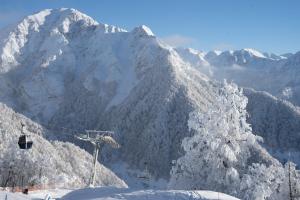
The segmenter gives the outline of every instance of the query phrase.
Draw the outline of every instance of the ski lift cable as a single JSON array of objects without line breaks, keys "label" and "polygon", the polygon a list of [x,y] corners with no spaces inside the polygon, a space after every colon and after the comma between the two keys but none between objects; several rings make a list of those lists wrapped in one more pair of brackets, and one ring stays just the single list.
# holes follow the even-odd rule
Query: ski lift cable
[{"label": "ski lift cable", "polygon": [[[85,130],[85,134],[75,134],[78,133],[78,130],[70,129],[71,128],[60,127],[61,129],[66,130],[72,131],[74,133],[71,133],[65,132],[64,135],[68,135],[76,138],[83,141],[89,142],[94,146],[99,146],[99,149],[103,144],[107,144],[113,148],[120,148],[121,146],[113,137],[114,133],[113,131],[109,131],[91,130]],[[32,148],[33,142],[30,136],[31,135],[29,131],[26,135],[25,123],[21,122],[22,129],[21,130],[21,134],[18,141],[19,148],[27,150]],[[40,124],[46,128],[48,127],[42,124]]]},{"label": "ski lift cable", "polygon": [[[65,130],[69,132],[64,132],[64,136],[65,135],[73,136],[74,138],[74,133],[77,134],[75,133],[81,132],[81,131],[77,129],[77,130],[71,128],[63,127],[57,127],[55,128],[59,130],[53,130],[56,131],[61,130]],[[92,133],[97,133],[102,132],[100,133],[105,134],[111,136],[115,134],[115,132],[111,131],[105,131],[95,130],[91,130],[87,129],[89,130],[83,130],[86,132],[90,133],[94,134]],[[39,122],[36,122],[40,125],[45,128],[50,130],[51,128],[50,129],[49,125]]]}]

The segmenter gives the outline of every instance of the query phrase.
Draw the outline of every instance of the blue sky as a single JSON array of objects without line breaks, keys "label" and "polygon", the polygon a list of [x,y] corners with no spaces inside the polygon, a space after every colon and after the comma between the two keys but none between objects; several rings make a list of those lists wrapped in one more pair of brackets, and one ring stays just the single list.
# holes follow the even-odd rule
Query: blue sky
[{"label": "blue sky", "polygon": [[221,50],[230,49],[253,48],[262,51],[278,53],[295,52],[300,50],[300,0],[126,0],[21,0],[0,0],[0,27],[3,27],[16,21],[27,15],[46,8],[50,8],[71,7],[77,9],[94,18],[99,22],[115,25],[130,30],[134,27],[144,24],[150,27],[157,36],[174,45],[179,46],[191,47],[202,50],[206,50],[217,49]]}]

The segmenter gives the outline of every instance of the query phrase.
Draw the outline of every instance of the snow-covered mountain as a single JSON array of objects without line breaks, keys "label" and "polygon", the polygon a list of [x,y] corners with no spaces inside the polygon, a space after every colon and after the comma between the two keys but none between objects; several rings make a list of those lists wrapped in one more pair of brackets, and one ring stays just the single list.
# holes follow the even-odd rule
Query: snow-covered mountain
[{"label": "snow-covered mountain", "polygon": [[[62,104],[69,104],[67,97],[75,90],[84,90],[86,102],[92,95],[99,96],[98,106],[103,107],[108,104],[108,101],[115,97],[112,103],[116,103],[126,95],[126,89],[129,90],[135,83],[135,78],[130,64],[131,60],[129,56],[118,54],[119,48],[115,48],[116,44],[121,47],[128,45],[133,38],[126,37],[122,37],[124,30],[103,24],[99,24],[89,17],[73,9],[62,9],[58,10],[45,10],[31,16],[27,17],[19,23],[7,34],[2,37],[0,68],[1,74],[1,100],[21,112],[29,116],[42,122],[48,122],[58,111]],[[142,26],[133,31],[130,37],[138,37],[145,32]],[[117,97],[116,95],[117,85],[124,87]],[[125,56],[122,60],[122,68],[118,68],[120,60],[118,56]],[[101,87],[94,88],[96,83],[101,83]],[[77,82],[79,85],[75,86],[71,82]],[[65,90],[71,92],[66,94]]]},{"label": "snow-covered mountain", "polygon": [[300,151],[299,147],[300,137],[300,111],[299,107],[296,107],[289,102],[284,100],[279,99],[273,96],[266,92],[259,92],[252,89],[245,89],[244,93],[247,97],[249,101],[247,105],[247,110],[249,114],[249,123],[252,124],[253,132],[259,135],[264,138],[264,146],[268,149],[270,153],[276,157],[284,163],[288,160],[292,160],[299,165],[300,163],[299,157]]},{"label": "snow-covered mountain", "polygon": [[[192,51],[186,51],[187,55],[183,55],[187,62],[189,62],[211,77],[220,80],[225,79],[232,80],[240,85],[240,86],[253,88],[260,91],[266,91],[282,99],[290,101],[298,106],[300,105],[300,88],[299,80],[300,52],[293,54],[275,55],[277,54],[262,53],[253,49],[240,49],[242,50],[228,51],[211,51],[207,53],[202,52],[200,58],[195,57],[191,58],[195,53]],[[202,69],[204,65],[206,69]],[[178,51],[182,53],[182,50]]]},{"label": "snow-covered mountain", "polygon": [[168,177],[171,165],[171,161],[179,155],[182,137],[189,134],[187,130],[187,123],[188,113],[197,106],[202,110],[206,110],[206,105],[213,101],[215,86],[207,77],[187,65],[173,49],[161,43],[146,26],[138,27],[128,33],[122,29],[96,22],[89,17],[73,9],[58,9],[56,10],[45,10],[31,16],[27,17],[3,37],[2,44],[1,67],[1,101],[34,120],[40,122],[53,129],[59,129],[65,127],[79,130],[92,128],[109,129],[115,130],[120,136],[122,146],[122,157],[132,164],[138,167],[144,167],[144,162],[148,161],[151,172]]},{"label": "snow-covered mountain", "polygon": [[[243,198],[246,193],[249,197],[257,196],[256,192],[267,188],[268,192],[258,195],[265,197],[278,194],[273,191],[284,183],[284,169],[278,161],[269,155],[256,139],[246,122],[239,123],[244,117],[246,100],[235,86],[239,99],[230,93],[220,93],[224,85],[210,78],[227,77],[227,68],[238,73],[232,74],[238,76],[241,70],[253,71],[253,78],[265,65],[269,69],[274,62],[279,69],[282,61],[250,49],[233,52],[211,52],[206,54],[199,51],[172,48],[159,40],[147,26],[141,26],[129,31],[113,26],[100,23],[74,9],[48,9],[27,17],[11,28],[0,33],[0,101],[37,122],[46,126],[52,132],[58,132],[63,135],[62,127],[71,128],[75,130],[93,129],[112,130],[116,132],[116,136],[122,147],[115,152],[104,150],[104,159],[107,164],[122,160],[132,168],[145,169],[145,162],[150,173],[155,178],[169,178],[173,163],[187,152],[182,147],[184,138],[194,137],[195,130],[191,130],[189,124],[191,113],[197,113],[201,116],[210,112],[218,99],[223,96],[233,100],[233,113],[238,114],[234,121],[228,115],[226,123],[221,119],[223,125],[239,131],[233,136],[234,144],[230,144],[220,136],[220,142],[206,141],[201,131],[197,135],[205,141],[196,148],[207,147],[212,155],[216,146],[227,149],[218,156],[218,162],[213,164],[211,173],[216,174],[226,172],[227,176],[218,179],[230,182],[233,176],[236,184],[243,179],[243,188],[231,184],[223,185],[206,184],[204,189],[220,189]],[[263,177],[268,184],[253,184],[257,177]],[[226,160],[244,155],[243,159],[234,159],[228,162],[234,166],[227,167]],[[205,176],[201,181],[211,183],[210,177]],[[271,183],[272,177],[277,171],[280,175]],[[247,132],[247,139],[237,138]],[[211,162],[207,162],[206,167],[210,168]],[[264,176],[264,171],[271,171]],[[290,60],[295,56],[283,59]]]}]

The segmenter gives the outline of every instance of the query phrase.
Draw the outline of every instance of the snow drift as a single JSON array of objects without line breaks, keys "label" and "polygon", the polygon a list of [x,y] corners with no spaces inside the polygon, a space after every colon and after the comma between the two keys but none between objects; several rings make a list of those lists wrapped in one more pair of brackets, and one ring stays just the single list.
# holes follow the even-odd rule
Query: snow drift
[{"label": "snow drift", "polygon": [[79,200],[83,199],[90,200],[88,199],[101,200],[112,199],[116,200],[120,199],[135,200],[168,200],[172,199],[181,200],[208,200],[212,199],[229,200],[238,200],[238,199],[222,193],[213,192],[209,191],[193,191],[173,190],[169,190],[165,191],[161,190],[142,190],[138,191],[127,189],[120,189],[112,188],[106,187],[108,188],[99,188],[87,189],[77,190],[66,195],[61,200]]}]

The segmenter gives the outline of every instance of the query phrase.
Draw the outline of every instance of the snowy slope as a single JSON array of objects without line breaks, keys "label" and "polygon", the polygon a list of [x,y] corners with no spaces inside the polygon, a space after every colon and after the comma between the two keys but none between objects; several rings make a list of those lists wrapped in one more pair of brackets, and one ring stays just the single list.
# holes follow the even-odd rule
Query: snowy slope
[{"label": "snowy slope", "polygon": [[122,104],[111,109],[103,119],[99,123],[98,127],[105,129],[112,127],[118,133],[122,148],[120,149],[121,157],[126,159],[127,162],[142,169],[145,167],[143,163],[148,162],[149,170],[156,176],[168,177],[172,160],[176,159],[180,154],[180,147],[182,139],[189,134],[187,123],[188,115],[190,111],[196,108],[206,111],[206,106],[214,99],[216,86],[206,78],[206,77],[184,63],[175,51],[169,51],[162,48],[154,64],[154,67],[149,69],[146,75],[134,89],[126,100]]},{"label": "snowy slope", "polygon": [[[105,188],[89,188],[71,191],[59,190],[46,190],[31,192],[27,195],[12,193],[8,192],[0,191],[0,199],[4,199],[7,194],[8,200],[12,199],[17,200],[33,200],[45,198],[49,193],[51,198],[58,198],[64,200],[106,200],[110,200],[114,199],[116,200],[120,199],[137,200],[144,200],[142,199],[151,200],[168,200],[172,199],[181,200],[211,200],[215,199],[224,200],[238,200],[238,199],[225,194],[209,191],[195,191],[173,190],[140,190],[120,189],[107,187]],[[70,192],[61,198],[61,194],[66,193]]]},{"label": "snowy slope", "polygon": [[11,199],[16,200],[31,200],[31,198],[26,195],[22,194],[18,194],[7,192],[0,191],[0,197],[1,199],[5,199],[7,198],[9,200]]},{"label": "snowy slope", "polygon": [[62,200],[80,200],[84,199],[87,200],[91,199],[96,200],[116,200],[120,199],[135,200],[168,200],[172,199],[181,200],[210,200],[214,199],[227,200],[238,200],[238,199],[225,194],[209,191],[198,191],[170,190],[142,190],[138,191],[127,189],[105,188],[89,188],[87,189],[77,190],[70,193],[63,197]]}]

